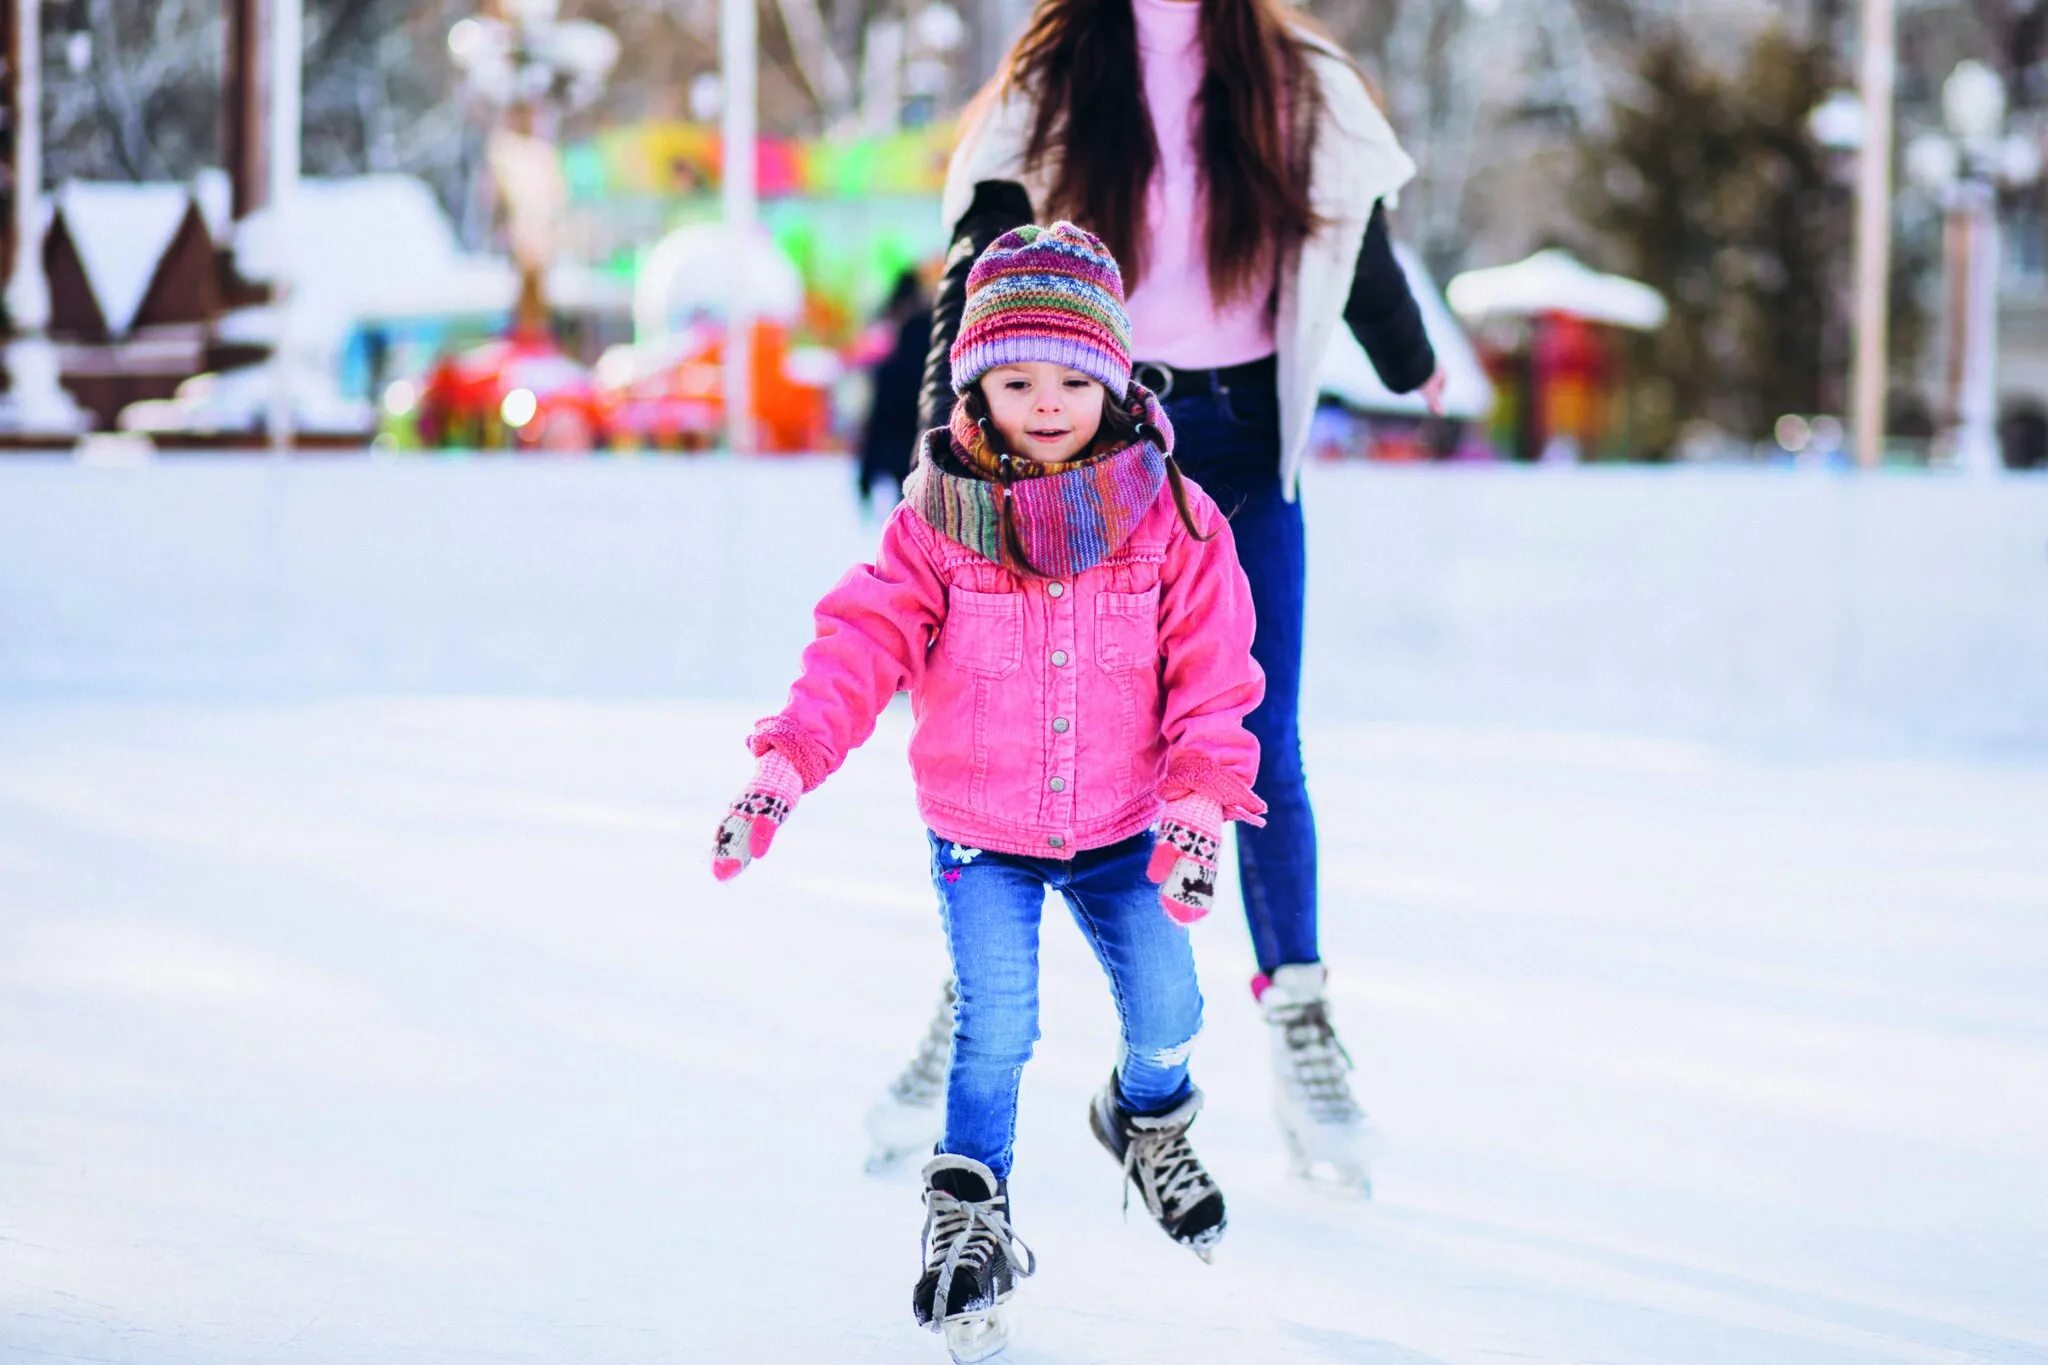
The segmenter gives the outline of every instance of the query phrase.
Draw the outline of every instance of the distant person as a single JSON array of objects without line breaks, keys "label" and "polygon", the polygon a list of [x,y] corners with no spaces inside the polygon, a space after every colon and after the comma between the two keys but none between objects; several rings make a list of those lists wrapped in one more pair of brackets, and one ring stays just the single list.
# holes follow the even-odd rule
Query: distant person
[{"label": "distant person", "polygon": [[902,505],[889,519],[874,563],[855,566],[816,606],[817,632],[783,709],[753,730],[756,775],[729,808],[714,839],[713,873],[725,880],[765,853],[794,806],[873,733],[878,713],[900,689],[914,698],[909,756],[958,993],[959,1039],[947,1077],[944,1130],[924,1172],[924,1260],[912,1294],[917,1322],[943,1333],[957,1360],[981,1360],[1005,1344],[1004,1304],[1035,1260],[1014,1234],[1008,1201],[1021,1076],[1039,1034],[1038,949],[1046,890],[1059,890],[1109,979],[1121,1030],[1117,1061],[1089,1109],[1090,1128],[1166,1234],[1207,1261],[1226,1229],[1224,1196],[1187,1140],[1203,1099],[1188,1066],[1203,1011],[1187,927],[1209,910],[1224,823],[1259,819],[1258,746],[1242,722],[1264,690],[1252,653],[1253,605],[1226,518],[1175,466],[1173,425],[1133,374],[1118,265],[1093,235],[1063,223],[1005,232],[974,263],[949,358],[950,418],[926,434]]},{"label": "distant person", "polygon": [[864,507],[872,504],[879,490],[893,506],[910,471],[921,428],[919,406],[926,356],[931,337],[931,308],[915,269],[907,269],[899,275],[877,324],[890,332],[890,349],[872,372],[872,401],[861,439],[858,478],[859,498]]},{"label": "distant person", "polygon": [[[942,210],[953,243],[937,300],[924,397],[925,426],[942,419],[948,402],[946,356],[959,330],[968,272],[980,249],[1004,231],[1039,217],[1069,217],[1101,237],[1126,270],[1137,377],[1163,399],[1186,470],[1230,515],[1259,618],[1253,650],[1268,679],[1264,702],[1245,722],[1263,750],[1261,794],[1272,808],[1264,828],[1238,830],[1238,864],[1257,971],[1251,989],[1269,1025],[1277,1116],[1296,1173],[1368,1190],[1367,1125],[1349,1085],[1350,1060],[1332,1026],[1318,931],[1317,835],[1303,771],[1297,717],[1303,651],[1305,542],[1297,489],[1327,347],[1338,325],[1351,327],[1389,390],[1420,392],[1440,416],[1444,382],[1414,298],[1392,251],[1384,203],[1414,172],[1352,60],[1283,0],[1039,0],[1024,32],[967,116],[949,171]],[[926,1042],[869,1115],[877,1160],[928,1148],[938,1126],[933,1099],[951,1029],[943,1000]]]}]

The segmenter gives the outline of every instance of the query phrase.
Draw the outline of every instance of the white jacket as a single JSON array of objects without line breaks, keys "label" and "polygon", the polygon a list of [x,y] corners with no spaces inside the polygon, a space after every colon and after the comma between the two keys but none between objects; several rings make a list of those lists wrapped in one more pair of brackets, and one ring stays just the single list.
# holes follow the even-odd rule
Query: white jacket
[{"label": "white jacket", "polygon": [[[1323,226],[1304,243],[1293,270],[1281,282],[1275,326],[1281,429],[1281,478],[1286,497],[1294,499],[1318,395],[1318,381],[1325,354],[1346,302],[1373,203],[1392,196],[1415,174],[1415,167],[1345,54],[1319,37],[1303,33],[1311,70],[1321,84],[1323,113],[1315,135],[1311,203]],[[1033,113],[1028,99],[1015,90],[1005,92],[973,125],[964,128],[948,168],[941,213],[948,234],[970,206],[978,182],[1013,181],[1023,186],[1035,209],[1048,201],[1051,166],[1028,175],[1023,162]]]}]

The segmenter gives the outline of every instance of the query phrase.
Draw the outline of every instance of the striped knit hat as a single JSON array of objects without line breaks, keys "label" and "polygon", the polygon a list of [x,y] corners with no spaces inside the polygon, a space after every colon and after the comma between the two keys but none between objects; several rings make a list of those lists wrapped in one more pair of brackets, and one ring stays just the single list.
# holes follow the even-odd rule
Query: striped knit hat
[{"label": "striped knit hat", "polygon": [[965,311],[950,355],[953,390],[962,394],[988,371],[1002,365],[1039,360],[1065,366],[1099,380],[1117,400],[1125,398],[1131,371],[1130,331],[1119,266],[1098,237],[1064,220],[1047,228],[1029,225],[1004,233],[981,254],[969,273]]}]

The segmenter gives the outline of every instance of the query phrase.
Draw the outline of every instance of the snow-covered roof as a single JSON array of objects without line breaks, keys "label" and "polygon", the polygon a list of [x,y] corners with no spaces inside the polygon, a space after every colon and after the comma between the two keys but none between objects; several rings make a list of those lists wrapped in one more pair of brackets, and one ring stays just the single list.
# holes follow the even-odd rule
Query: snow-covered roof
[{"label": "snow-covered roof", "polygon": [[98,307],[112,335],[126,335],[194,197],[185,184],[154,182],[134,183],[69,181],[55,191],[55,212],[60,213],[81,261]]},{"label": "snow-covered roof", "polygon": [[[1404,246],[1396,243],[1395,252],[1419,306],[1427,335],[1446,376],[1445,404],[1447,416],[1478,420],[1492,409],[1494,389],[1465,331],[1446,305],[1442,293],[1420,260]],[[1428,410],[1418,394],[1395,394],[1386,388],[1348,327],[1339,326],[1320,375],[1321,390],[1365,411],[1422,414]]]},{"label": "snow-covered roof", "polygon": [[[291,331],[323,345],[338,346],[350,328],[363,320],[505,312],[513,306],[518,288],[517,272],[507,258],[462,252],[447,216],[424,181],[401,173],[301,181],[282,236],[277,232],[278,214],[266,208],[243,220],[235,234],[237,269],[250,278],[272,280],[282,275],[291,282]],[[623,305],[622,286],[592,276],[592,272],[562,262],[549,271],[550,298]]]},{"label": "snow-covered roof", "polygon": [[232,180],[224,168],[208,167],[200,170],[194,175],[191,187],[192,194],[199,206],[207,228],[214,241],[223,242],[227,241],[232,222]]},{"label": "snow-covered roof", "polygon": [[1465,272],[1450,280],[1449,303],[1462,317],[1521,316],[1544,313],[1562,313],[1589,321],[1647,331],[1661,327],[1668,313],[1665,299],[1651,286],[1623,277],[1594,271],[1564,250],[1546,249],[1514,264]]}]

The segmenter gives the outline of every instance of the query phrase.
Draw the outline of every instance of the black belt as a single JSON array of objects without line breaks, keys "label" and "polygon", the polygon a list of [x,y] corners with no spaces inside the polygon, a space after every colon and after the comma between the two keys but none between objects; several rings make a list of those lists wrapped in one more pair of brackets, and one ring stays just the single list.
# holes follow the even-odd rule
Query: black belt
[{"label": "black belt", "polygon": [[1277,381],[1277,356],[1271,355],[1255,360],[1220,368],[1193,369],[1170,366],[1159,362],[1140,361],[1133,364],[1132,377],[1162,401],[1172,394],[1202,392],[1224,394],[1235,388],[1249,388],[1261,385],[1270,386]]}]

